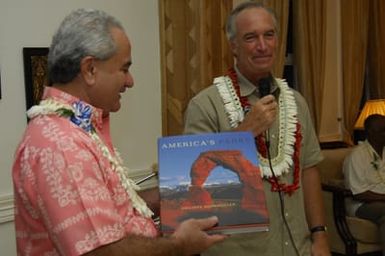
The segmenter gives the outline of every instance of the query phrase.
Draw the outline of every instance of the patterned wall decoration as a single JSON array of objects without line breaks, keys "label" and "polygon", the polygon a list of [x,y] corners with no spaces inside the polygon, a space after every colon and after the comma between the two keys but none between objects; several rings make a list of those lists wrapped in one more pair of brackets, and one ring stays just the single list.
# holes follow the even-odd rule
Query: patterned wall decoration
[{"label": "patterned wall decoration", "polygon": [[161,59],[162,71],[162,114],[163,136],[179,134],[183,131],[183,118],[184,112],[190,99],[202,89],[210,85],[214,77],[221,75],[225,72],[228,67],[232,65],[232,55],[228,47],[227,41],[225,37],[224,29],[226,18],[232,7],[232,0],[159,0],[160,14]]}]

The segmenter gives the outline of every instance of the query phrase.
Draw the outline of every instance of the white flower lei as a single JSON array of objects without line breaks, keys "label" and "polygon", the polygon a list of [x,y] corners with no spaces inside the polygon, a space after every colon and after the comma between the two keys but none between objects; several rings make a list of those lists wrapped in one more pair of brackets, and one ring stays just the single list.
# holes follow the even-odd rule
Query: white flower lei
[{"label": "white flower lei", "polygon": [[[94,140],[101,150],[103,154],[109,161],[111,165],[113,170],[117,173],[121,183],[125,190],[132,203],[134,208],[143,216],[149,218],[154,214],[149,208],[142,198],[138,195],[136,191],[140,189],[138,185],[134,181],[127,176],[129,171],[127,167],[125,167],[118,151],[114,148],[115,152],[115,156],[113,156],[108,148],[95,131],[92,130],[87,133],[91,136],[93,142]],[[31,119],[39,115],[48,115],[53,114],[60,115],[59,111],[63,110],[73,112],[74,114],[75,110],[72,106],[66,104],[60,103],[52,99],[48,99],[46,100],[42,100],[39,105],[34,106],[27,111],[27,116]]]},{"label": "white flower lei", "polygon": [[[279,109],[279,118],[278,151],[277,156],[272,159],[271,160],[274,170],[275,175],[279,176],[285,173],[288,173],[290,168],[293,164],[294,145],[296,140],[295,136],[297,120],[297,107],[293,93],[289,88],[285,80],[275,78],[276,83],[280,89],[280,96],[278,101]],[[214,82],[223,101],[230,125],[233,128],[237,127],[243,120],[245,115],[239,98],[235,90],[230,77],[228,76],[222,76],[214,79]],[[263,176],[268,178],[272,176],[268,159],[264,157],[258,152],[259,159],[262,170]]]}]

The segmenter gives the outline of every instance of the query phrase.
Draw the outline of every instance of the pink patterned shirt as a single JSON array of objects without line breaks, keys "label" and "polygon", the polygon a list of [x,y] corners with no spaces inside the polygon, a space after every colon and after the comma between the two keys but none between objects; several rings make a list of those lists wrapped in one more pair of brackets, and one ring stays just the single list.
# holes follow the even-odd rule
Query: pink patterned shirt
[{"label": "pink patterned shirt", "polygon": [[[101,246],[120,240],[130,234],[136,234],[154,238],[157,234],[153,221],[140,215],[133,207],[125,190],[120,183],[118,175],[114,172],[108,159],[104,157],[98,145],[94,142],[86,131],[76,125],[67,118],[56,115],[40,115],[29,122],[27,129],[15,155],[15,161],[13,167],[13,176],[15,200],[15,221],[18,255],[81,255]],[[113,153],[109,127],[109,118],[102,118],[102,110],[91,107],[92,111],[91,121],[97,133]],[[47,87],[43,99],[52,98],[60,102],[71,105],[80,100],[57,89]]]}]

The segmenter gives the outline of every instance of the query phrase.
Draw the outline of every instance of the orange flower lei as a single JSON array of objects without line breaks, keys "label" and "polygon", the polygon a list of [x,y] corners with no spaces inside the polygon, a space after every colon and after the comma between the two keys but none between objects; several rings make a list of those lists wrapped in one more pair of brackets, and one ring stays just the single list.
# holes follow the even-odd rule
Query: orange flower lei
[{"label": "orange flower lei", "polygon": [[[300,153],[300,147],[302,139],[302,135],[300,131],[301,125],[297,122],[296,124],[295,139],[293,157],[294,172],[293,175],[293,184],[280,183],[277,177],[273,176],[265,179],[267,179],[271,185],[271,191],[275,192],[280,191],[284,192],[290,195],[299,188],[299,181],[300,165],[299,161]],[[234,68],[230,68],[227,73],[227,75],[231,80],[236,93],[242,106],[244,110],[250,108],[250,103],[246,97],[240,95],[240,86],[239,86],[236,72]],[[260,154],[265,158],[267,157],[267,149],[265,141],[265,137],[261,134],[255,138],[256,145]]]}]

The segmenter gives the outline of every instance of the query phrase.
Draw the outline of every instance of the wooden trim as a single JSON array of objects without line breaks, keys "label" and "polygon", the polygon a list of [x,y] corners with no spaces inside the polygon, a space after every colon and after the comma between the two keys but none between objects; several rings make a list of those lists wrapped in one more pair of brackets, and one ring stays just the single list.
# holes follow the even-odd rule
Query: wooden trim
[{"label": "wooden trim", "polygon": [[349,146],[346,142],[340,141],[333,141],[329,142],[321,142],[320,145],[321,149],[331,149],[342,148],[346,148],[350,146],[350,144]]},{"label": "wooden trim", "polygon": [[0,195],[0,224],[3,223],[9,222],[14,220],[14,202],[13,195],[11,194],[6,194],[4,195]]},{"label": "wooden trim", "polygon": [[168,120],[167,103],[167,96],[168,92],[166,72],[167,72],[166,53],[166,48],[167,40],[165,32],[165,2],[161,0],[158,1],[159,17],[159,34],[160,46],[160,50],[161,82],[161,101],[162,123],[162,134],[163,136],[167,135]]}]

